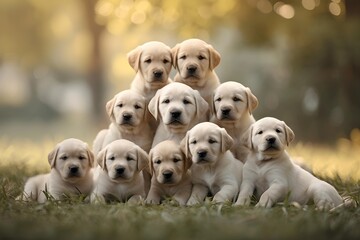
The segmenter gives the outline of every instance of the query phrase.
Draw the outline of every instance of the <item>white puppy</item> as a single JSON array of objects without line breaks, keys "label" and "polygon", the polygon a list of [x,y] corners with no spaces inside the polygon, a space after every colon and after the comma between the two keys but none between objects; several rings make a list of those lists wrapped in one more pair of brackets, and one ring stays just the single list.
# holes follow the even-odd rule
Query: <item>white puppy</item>
[{"label": "white puppy", "polygon": [[46,174],[42,174],[29,178],[25,184],[23,197],[28,200],[33,200],[43,204],[49,197],[58,200],[60,200],[67,196],[78,195],[82,194],[86,196],[90,194],[93,186],[93,177],[91,169],[93,165],[94,156],[86,143],[77,139],[71,138],[58,143],[54,149],[48,154],[48,160],[51,167],[50,173]]},{"label": "white puppy", "polygon": [[131,84],[131,89],[137,91],[146,98],[146,101],[149,102],[151,98],[155,95],[156,91],[166,85],[172,81],[169,77],[172,67],[172,58],[171,51],[170,47],[161,42],[155,41],[151,41],[137,47],[128,53],[128,61],[131,67],[136,71],[136,75]]},{"label": "white puppy", "polygon": [[219,87],[216,88],[213,98],[211,110],[212,114],[211,122],[215,123],[221,127],[225,128],[226,130],[234,140],[234,144],[231,150],[235,157],[245,163],[245,161],[248,150],[241,141],[241,138],[244,133],[255,121],[252,113],[258,105],[258,101],[255,95],[251,91],[250,89],[237,82],[230,81],[222,83]]},{"label": "white puppy", "polygon": [[156,95],[151,100],[149,104],[149,110],[154,117],[160,122],[155,134],[152,147],[156,146],[156,144],[165,140],[172,140],[179,143],[184,138],[187,131],[196,124],[204,120],[205,114],[208,110],[208,103],[200,96],[199,92],[184,84],[176,82],[169,84],[157,91]]},{"label": "white puppy", "polygon": [[146,117],[147,107],[146,99],[141,95],[135,91],[131,90],[124,90],[114,96],[106,105],[106,110],[111,121],[109,128],[99,132],[94,141],[93,148],[95,156],[108,144],[118,139],[125,139],[133,142],[149,153],[150,150],[155,131],[151,127]]},{"label": "white puppy", "polygon": [[215,89],[220,83],[219,79],[214,70],[219,64],[221,59],[220,55],[213,47],[213,46],[199,39],[188,39],[178,44],[172,48],[173,65],[177,72],[174,78],[174,81],[184,83],[188,85],[194,89],[199,91],[201,96],[210,104],[212,100],[212,95]]},{"label": "white puppy", "polygon": [[238,194],[242,176],[242,162],[234,158],[233,154],[229,150],[233,144],[231,136],[227,133],[225,129],[220,127],[213,123],[207,122],[203,122],[190,129],[181,143],[181,145],[187,157],[191,158],[193,163],[190,169],[192,178],[193,188],[191,196],[186,205],[193,205],[202,202],[209,193],[213,196],[213,202],[218,203],[222,203],[228,201],[233,201]]},{"label": "white puppy", "polygon": [[118,201],[123,202],[128,201],[133,202],[137,202],[146,197],[145,196],[144,181],[142,171],[148,164],[148,157],[147,153],[135,144],[127,140],[121,139],[122,140],[117,140],[109,144],[98,154],[97,159],[99,165],[96,169],[94,180],[95,184],[93,192],[91,195],[91,202],[99,202]]},{"label": "white puppy", "polygon": [[320,180],[305,170],[293,163],[285,149],[294,138],[294,133],[284,122],[274,118],[267,117],[259,120],[250,127],[247,134],[244,135],[244,139],[251,151],[251,152],[244,166],[243,179],[239,196],[236,205],[249,205],[251,197],[255,189],[260,199],[257,206],[266,207],[271,207],[279,201],[283,201],[287,198],[291,202],[296,202],[302,205],[307,203],[313,201],[318,209],[327,209],[335,207],[342,203],[342,199],[334,187],[324,181]]},{"label": "white puppy", "polygon": [[188,170],[191,165],[191,160],[185,157],[185,155],[181,149],[179,144],[169,140],[167,140],[158,144],[151,150],[149,155],[150,165],[150,169],[153,175],[150,190],[146,200],[147,203],[151,203],[158,204],[167,197],[171,197],[181,205],[185,205],[190,197],[192,185],[190,175]]}]

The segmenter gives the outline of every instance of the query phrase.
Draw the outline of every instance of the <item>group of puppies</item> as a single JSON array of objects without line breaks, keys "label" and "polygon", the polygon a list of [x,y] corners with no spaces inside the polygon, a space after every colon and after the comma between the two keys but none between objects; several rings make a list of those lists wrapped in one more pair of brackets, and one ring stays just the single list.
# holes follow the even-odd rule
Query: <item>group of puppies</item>
[{"label": "group of puppies", "polygon": [[[107,102],[106,109],[111,123],[108,128],[100,131],[95,138],[91,152],[87,144],[77,139],[67,139],[57,145],[48,157],[51,168],[50,173],[33,177],[26,182],[23,197],[44,203],[49,197],[61,199],[63,195],[76,194],[88,195],[91,202],[127,201],[138,203],[142,201],[149,204],[159,204],[164,200],[170,198],[182,205],[192,205],[201,203],[209,196],[214,203],[232,202],[236,205],[250,205],[253,195],[259,199],[256,206],[271,207],[277,203],[286,200],[304,205],[313,200],[318,209],[330,209],[341,205],[343,200],[334,187],[316,177],[296,164],[287,153],[285,149],[294,138],[294,133],[283,121],[268,117],[255,121],[252,112],[258,107],[258,100],[250,89],[237,82],[220,82],[214,70],[219,64],[221,59],[220,54],[209,44],[199,39],[188,39],[171,48],[163,43],[154,41],[145,43],[128,53],[128,62],[136,73],[129,89],[120,92]],[[169,78],[173,66],[177,72],[174,79]]]}]

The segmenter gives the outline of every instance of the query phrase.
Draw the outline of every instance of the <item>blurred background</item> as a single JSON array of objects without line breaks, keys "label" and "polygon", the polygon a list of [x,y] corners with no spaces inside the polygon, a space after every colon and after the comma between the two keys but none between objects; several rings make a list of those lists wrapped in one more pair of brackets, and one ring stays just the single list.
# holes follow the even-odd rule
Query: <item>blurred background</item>
[{"label": "blurred background", "polygon": [[52,137],[76,137],[92,141],[99,130],[107,126],[109,122],[105,112],[105,104],[114,94],[129,87],[135,73],[127,61],[126,54],[135,47],[147,41],[156,40],[164,42],[171,47],[188,38],[200,38],[213,45],[222,55],[221,63],[215,70],[222,81],[237,81],[251,88],[260,103],[253,115],[257,118],[272,116],[284,120],[295,131],[297,141],[331,144],[344,137],[360,138],[359,128],[360,124],[360,0],[195,0],[0,0],[0,136],[8,138],[27,138],[34,140]]}]

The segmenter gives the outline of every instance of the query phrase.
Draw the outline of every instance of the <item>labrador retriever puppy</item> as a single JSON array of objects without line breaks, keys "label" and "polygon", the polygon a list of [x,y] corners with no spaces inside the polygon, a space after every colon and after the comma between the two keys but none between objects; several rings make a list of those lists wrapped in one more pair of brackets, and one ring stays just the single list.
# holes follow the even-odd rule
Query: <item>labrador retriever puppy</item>
[{"label": "labrador retriever puppy", "polygon": [[198,123],[205,120],[205,114],[208,110],[208,103],[200,96],[199,92],[184,84],[173,82],[158,90],[155,96],[151,100],[148,107],[151,114],[159,121],[159,125],[156,131],[153,142],[152,147],[165,140],[172,140],[179,143],[185,136],[187,131],[192,127]]},{"label": "labrador retriever puppy", "polygon": [[167,197],[171,197],[178,202],[181,206],[186,204],[190,196],[192,187],[190,175],[188,170],[192,162],[187,158],[185,156],[179,144],[169,140],[167,140],[158,144],[151,150],[149,155],[150,165],[150,169],[153,175],[150,190],[146,200],[147,203],[158,204]]},{"label": "labrador retriever puppy", "polygon": [[233,144],[233,140],[226,130],[213,123],[208,122],[204,122],[198,124],[188,131],[185,138],[182,140],[181,145],[187,157],[191,158],[192,161],[191,172],[193,187],[191,195],[186,205],[194,205],[202,202],[209,193],[213,197],[212,201],[215,203],[223,203],[228,201],[232,202],[238,194],[242,178],[242,173],[243,163],[235,158],[234,157],[230,150]]},{"label": "labrador retriever puppy", "polygon": [[103,150],[101,150],[97,157],[98,166],[95,171],[94,178],[95,186],[90,198],[91,203],[103,202],[102,203],[111,201],[130,202],[136,203],[145,197],[144,181],[142,171],[148,164],[148,154],[137,145],[125,139],[121,139],[112,142],[106,146]]},{"label": "labrador retriever puppy", "polygon": [[255,189],[260,199],[256,206],[269,208],[278,202],[283,201],[287,198],[291,202],[296,202],[302,205],[306,204],[310,201],[313,201],[318,209],[323,210],[329,209],[338,206],[342,203],[342,199],[334,187],[326,182],[319,179],[300,167],[292,161],[285,149],[295,137],[294,133],[284,122],[274,118],[268,117],[259,120],[251,126],[245,134],[244,139],[251,151],[244,166],[243,175],[243,181],[236,205],[250,205],[250,199]]},{"label": "labrador retriever puppy", "polygon": [[106,110],[111,121],[109,128],[99,132],[96,137],[93,144],[93,149],[95,156],[108,144],[118,139],[126,139],[135,143],[148,153],[151,148],[153,139],[155,132],[146,117],[147,107],[146,99],[141,95],[135,91],[131,90],[124,90],[114,96],[106,105]]},{"label": "labrador retriever puppy", "polygon": [[201,96],[210,104],[212,100],[212,94],[220,82],[218,77],[214,70],[219,65],[221,58],[220,54],[213,48],[213,46],[199,39],[188,39],[176,45],[172,49],[173,65],[177,72],[174,78],[174,82],[180,82],[188,85],[194,89],[199,91]]},{"label": "labrador retriever puppy", "polygon": [[67,196],[74,196],[82,194],[85,196],[91,193],[93,185],[93,179],[92,168],[94,160],[94,155],[86,143],[80,140],[72,138],[69,138],[57,144],[55,148],[48,154],[48,160],[51,167],[50,173],[37,175],[29,178],[25,184],[23,197],[26,200],[31,200],[43,203],[50,198],[57,200],[63,199]]},{"label": "labrador retriever puppy", "polygon": [[252,112],[258,107],[258,101],[255,95],[251,91],[250,89],[237,82],[229,81],[221,84],[216,89],[214,93],[211,109],[212,114],[211,121],[226,129],[226,130],[234,140],[234,144],[231,150],[235,157],[245,163],[246,156],[248,152],[248,148],[246,148],[240,140],[245,131],[255,122]]},{"label": "labrador retriever puppy", "polygon": [[163,87],[172,81],[169,76],[172,68],[172,56],[170,47],[161,42],[155,41],[151,41],[139,46],[134,49],[127,54],[129,65],[136,71],[136,75],[131,84],[131,89],[137,91],[146,98],[147,103],[154,96],[157,90]]}]

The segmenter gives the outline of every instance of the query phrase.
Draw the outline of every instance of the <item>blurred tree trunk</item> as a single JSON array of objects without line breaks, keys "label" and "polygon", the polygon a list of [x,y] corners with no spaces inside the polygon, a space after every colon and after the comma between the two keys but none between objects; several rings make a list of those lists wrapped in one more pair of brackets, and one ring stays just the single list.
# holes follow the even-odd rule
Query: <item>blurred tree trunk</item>
[{"label": "blurred tree trunk", "polygon": [[105,103],[104,99],[105,81],[103,71],[102,57],[101,46],[101,37],[104,27],[100,25],[95,22],[96,15],[95,10],[95,6],[98,0],[81,0],[81,3],[85,12],[85,18],[92,41],[92,47],[89,61],[87,77],[89,85],[91,89],[93,102],[93,119],[98,125],[104,120],[105,114]]}]

